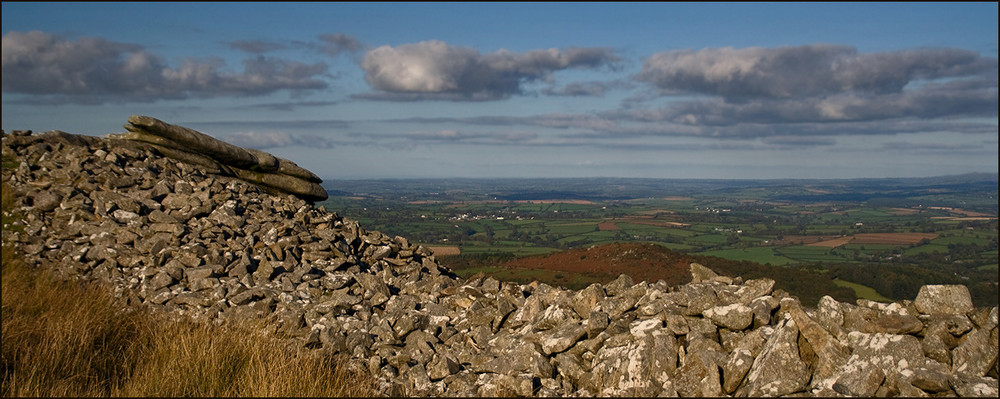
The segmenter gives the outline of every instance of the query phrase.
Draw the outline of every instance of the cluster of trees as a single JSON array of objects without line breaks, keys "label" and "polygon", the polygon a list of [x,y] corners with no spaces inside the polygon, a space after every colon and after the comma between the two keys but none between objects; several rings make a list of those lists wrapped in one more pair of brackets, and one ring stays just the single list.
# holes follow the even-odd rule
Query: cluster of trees
[{"label": "cluster of trees", "polygon": [[939,265],[933,268],[914,265],[881,264],[840,264],[828,266],[828,275],[872,287],[882,295],[894,300],[911,300],[915,298],[921,286],[931,284],[957,284],[966,285],[969,289],[975,306],[998,306],[998,287],[996,271],[982,270],[962,270],[958,267]]}]

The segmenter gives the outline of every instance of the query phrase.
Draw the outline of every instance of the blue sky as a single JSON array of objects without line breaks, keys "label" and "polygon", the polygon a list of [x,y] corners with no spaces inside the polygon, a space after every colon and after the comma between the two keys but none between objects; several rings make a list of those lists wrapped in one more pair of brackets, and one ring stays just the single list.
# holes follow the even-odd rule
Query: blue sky
[{"label": "blue sky", "polygon": [[783,178],[910,177],[998,171],[997,76],[998,3],[194,3],[2,3],[3,57],[2,129],[61,130],[97,136],[119,132],[130,114],[146,115],[198,130],[237,145],[261,149],[292,160],[325,178],[524,177]]}]

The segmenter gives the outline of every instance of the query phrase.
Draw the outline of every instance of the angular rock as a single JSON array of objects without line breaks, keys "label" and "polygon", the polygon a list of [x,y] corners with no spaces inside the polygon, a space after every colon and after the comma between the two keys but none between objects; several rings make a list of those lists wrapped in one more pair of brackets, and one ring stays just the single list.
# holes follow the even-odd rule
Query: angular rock
[{"label": "angular rock", "polygon": [[706,351],[698,351],[686,356],[685,364],[676,370],[673,380],[673,387],[679,395],[686,397],[690,396],[703,397],[716,397],[723,396],[723,389],[721,385],[720,365],[719,361],[722,354],[718,352]]},{"label": "angular rock", "polygon": [[710,269],[698,263],[690,263],[690,269],[692,276],[692,283],[697,283],[707,281],[711,281],[714,279],[719,277],[719,275]]},{"label": "angular rock", "polygon": [[997,397],[998,393],[998,379],[989,377],[974,377],[963,374],[959,374],[956,378],[952,379],[950,383],[955,392],[962,397]]},{"label": "angular rock", "polygon": [[601,396],[657,396],[669,383],[676,367],[676,344],[673,335],[657,331],[627,345],[614,347],[605,346],[596,353],[593,362],[594,366],[590,373],[592,377],[589,388]]},{"label": "angular rock", "polygon": [[921,313],[928,314],[965,314],[973,310],[973,306],[970,294],[967,287],[963,285],[926,285],[921,287],[915,300],[914,304]]},{"label": "angular rock", "polygon": [[798,327],[800,333],[811,346],[817,357],[812,378],[817,381],[832,377],[844,364],[850,354],[849,349],[842,344],[818,323],[811,318],[800,308],[793,308],[788,312]]},{"label": "angular rock", "polygon": [[747,384],[737,392],[737,396],[775,396],[786,395],[803,391],[809,381],[811,376],[807,366],[800,358],[797,340],[799,329],[791,319],[786,319],[781,322],[774,333],[768,340],[761,353],[755,360],[746,378]]},{"label": "angular rock", "polygon": [[435,381],[443,379],[456,373],[460,370],[460,366],[456,359],[449,354],[445,354],[435,353],[434,358],[427,364],[427,373],[430,379]]},{"label": "angular rock", "polygon": [[743,382],[754,361],[754,355],[750,350],[742,348],[737,348],[731,352],[725,363],[722,366],[722,379],[723,383],[722,387],[725,394],[733,394]]},{"label": "angular rock", "polygon": [[59,206],[63,198],[57,193],[50,191],[41,191],[33,197],[34,209],[44,212],[48,212],[52,211]]},{"label": "angular rock", "polygon": [[973,330],[962,342],[961,344],[952,351],[952,372],[957,373],[964,373],[976,377],[982,377],[986,375],[996,363],[998,359],[998,353],[997,330],[995,326],[992,331],[980,329]]},{"label": "angular rock", "polygon": [[586,335],[587,329],[576,322],[569,322],[559,327],[542,333],[540,340],[542,353],[549,356],[555,353],[563,352],[568,349]]},{"label": "angular rock", "polygon": [[705,317],[709,318],[718,326],[732,330],[744,330],[752,324],[754,314],[751,308],[741,303],[734,303],[734,304],[723,306],[717,306],[707,310],[703,313]]}]

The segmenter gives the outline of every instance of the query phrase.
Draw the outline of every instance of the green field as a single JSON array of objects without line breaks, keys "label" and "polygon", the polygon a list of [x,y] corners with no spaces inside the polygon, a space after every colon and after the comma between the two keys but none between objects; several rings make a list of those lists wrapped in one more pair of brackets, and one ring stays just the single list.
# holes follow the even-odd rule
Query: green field
[{"label": "green field", "polygon": [[834,284],[854,290],[858,298],[881,302],[892,302],[892,300],[881,295],[875,290],[870,287],[863,285],[838,279],[834,279]]},{"label": "green field", "polygon": [[910,256],[916,256],[934,253],[940,253],[938,254],[948,253],[949,249],[946,245],[930,244],[909,248],[904,250],[904,254]]},{"label": "green field", "polygon": [[[950,207],[992,215],[997,215],[996,180],[900,179],[813,181],[741,181],[629,179],[460,179],[453,181],[339,181],[330,184],[341,192],[320,205],[347,218],[359,221],[365,228],[431,245],[459,245],[463,254],[505,254],[528,256],[616,242],[648,242],[683,252],[792,268],[805,266],[817,273],[841,266],[847,280],[878,288],[881,293],[910,300],[913,285],[920,283],[968,283],[975,297],[996,298],[998,220],[954,220],[963,215],[929,207]],[[936,233],[935,240],[895,245],[850,243],[834,248],[803,245],[792,237],[855,235],[870,233]],[[907,279],[892,286],[885,284],[884,279]],[[586,198],[590,204],[568,203]],[[570,202],[560,203],[558,198],[571,198]]]},{"label": "green field", "polygon": [[747,249],[730,249],[701,252],[696,254],[702,255],[715,256],[726,259],[741,261],[749,261],[763,264],[780,265],[786,265],[796,263],[795,260],[776,254],[774,250],[770,248],[749,248]]},{"label": "green field", "polygon": [[824,247],[806,246],[785,246],[775,251],[786,257],[802,262],[836,262],[845,261],[846,259],[839,255],[839,250]]}]

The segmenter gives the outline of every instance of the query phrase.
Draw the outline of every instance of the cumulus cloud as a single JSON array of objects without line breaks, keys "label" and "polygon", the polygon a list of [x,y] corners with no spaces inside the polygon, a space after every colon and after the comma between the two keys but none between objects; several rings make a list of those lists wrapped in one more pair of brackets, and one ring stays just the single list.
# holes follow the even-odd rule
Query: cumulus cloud
[{"label": "cumulus cloud", "polygon": [[680,124],[718,126],[731,126],[750,123],[828,123],[885,120],[902,118],[977,117],[996,115],[998,103],[996,87],[980,86],[962,89],[949,84],[937,85],[930,84],[918,90],[882,94],[862,93],[845,93],[821,97],[808,97],[791,100],[765,98],[752,101],[731,102],[716,98],[677,102],[667,107],[656,109],[633,109],[614,112],[607,115],[646,122],[660,122],[667,121]]},{"label": "cumulus cloud", "polygon": [[817,44],[793,47],[735,49],[730,47],[704,49],[699,51],[682,50],[657,53],[646,60],[637,79],[671,92],[688,92],[721,96],[733,100],[749,98],[788,98],[820,96],[850,92],[875,93],[875,94],[900,92],[907,84],[919,80],[992,75],[994,87],[996,83],[997,59],[983,57],[974,52],[958,49],[919,49],[890,52],[861,54],[851,46]]},{"label": "cumulus cloud", "polygon": [[325,34],[320,36],[319,38],[321,42],[320,50],[331,56],[336,56],[342,53],[355,52],[361,50],[362,45],[355,37],[341,33],[334,34]]},{"label": "cumulus cloud", "polygon": [[325,34],[318,36],[318,41],[292,41],[283,43],[263,40],[239,40],[226,43],[231,48],[250,53],[259,54],[281,50],[294,49],[307,49],[325,54],[334,57],[344,53],[353,53],[357,52],[363,48],[362,43],[352,36],[341,33]]},{"label": "cumulus cloud", "polygon": [[626,89],[634,87],[630,84],[623,81],[611,81],[607,82],[601,81],[590,81],[586,82],[573,82],[560,87],[550,87],[542,90],[542,94],[556,96],[567,96],[578,97],[585,96],[600,97],[609,91],[617,89]]},{"label": "cumulus cloud", "polygon": [[364,98],[387,100],[416,100],[431,99],[457,101],[467,100],[497,100],[521,93],[523,83],[535,81],[551,81],[553,72],[573,68],[596,68],[613,66],[620,60],[611,50],[602,48],[578,48],[537,50],[519,53],[504,50],[483,54],[472,48],[452,45],[439,41],[425,41],[396,47],[382,46],[369,51],[365,54],[362,64],[366,81],[379,92]]},{"label": "cumulus cloud", "polygon": [[[938,118],[993,117],[997,116],[997,59],[960,49],[916,49],[876,53],[860,53],[851,46],[817,44],[794,47],[768,48],[682,50],[657,53],[647,59],[636,79],[658,89],[661,95],[697,94],[693,99],[680,99],[658,109],[629,108],[603,114],[606,118],[643,123],[669,123],[713,129],[724,136],[740,136],[752,131],[765,137],[794,129],[821,134],[850,134],[852,124],[863,122],[882,122],[882,134],[906,130],[906,126],[925,125],[924,121]],[[758,129],[755,125],[771,126],[771,129]],[[957,123],[959,130],[968,126]]]},{"label": "cumulus cloud", "polygon": [[85,37],[74,40],[67,40],[45,32],[32,31],[28,32],[8,32],[2,38],[2,88],[4,92],[54,96],[58,102],[124,102],[133,101],[148,102],[164,99],[178,99],[202,97],[262,95],[282,90],[298,91],[324,89],[328,85],[321,77],[327,74],[327,65],[323,63],[308,64],[271,57],[259,56],[245,60],[242,74],[225,71],[225,64],[221,59],[197,60],[188,58],[175,67],[169,66],[163,58],[147,51],[140,45],[115,42],[100,38]]},{"label": "cumulus cloud", "polygon": [[225,136],[222,139],[227,142],[239,146],[257,149],[279,148],[293,146],[303,146],[313,148],[333,148],[334,144],[330,140],[314,135],[295,135],[283,132],[240,132]]}]

